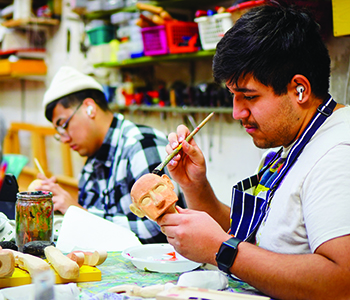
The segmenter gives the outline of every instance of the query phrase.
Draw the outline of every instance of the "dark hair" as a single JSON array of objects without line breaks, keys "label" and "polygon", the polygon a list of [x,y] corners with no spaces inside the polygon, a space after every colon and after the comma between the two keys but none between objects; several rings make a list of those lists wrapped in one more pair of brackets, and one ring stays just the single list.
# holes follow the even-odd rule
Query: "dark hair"
[{"label": "dark hair", "polygon": [[327,97],[329,87],[330,67],[330,58],[326,47],[319,32],[319,26],[307,11],[277,4],[271,4],[255,8],[244,14],[224,36],[217,45],[216,53],[213,60],[213,75],[216,82],[220,83],[230,80],[230,83],[237,84],[238,79],[251,73],[256,80],[267,86],[271,86],[277,96],[287,93],[287,86],[295,74],[304,75],[309,81],[314,95],[323,99]]},{"label": "dark hair", "polygon": [[75,107],[81,103],[87,98],[92,98],[99,107],[104,111],[108,111],[110,110],[105,96],[103,92],[99,90],[95,89],[84,89],[86,90],[79,91],[65,96],[50,103],[46,106],[45,115],[48,120],[52,122],[52,115],[54,109],[58,103],[62,105],[65,108]]}]

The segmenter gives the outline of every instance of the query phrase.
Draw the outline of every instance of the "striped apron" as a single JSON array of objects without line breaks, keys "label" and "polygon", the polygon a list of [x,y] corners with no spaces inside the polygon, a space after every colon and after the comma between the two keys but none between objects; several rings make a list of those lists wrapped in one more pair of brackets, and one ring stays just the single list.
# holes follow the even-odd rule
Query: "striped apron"
[{"label": "striped apron", "polygon": [[[231,225],[229,233],[238,238],[255,244],[255,235],[268,209],[274,194],[282,180],[303,150],[305,146],[318,129],[332,113],[337,103],[329,95],[329,99],[320,105],[312,119],[300,137],[291,148],[286,158],[281,159],[282,148],[278,151],[272,159],[265,161],[265,166],[255,175],[237,183],[233,188],[232,192],[231,213],[230,212]],[[248,190],[257,187],[264,177],[265,173],[270,171],[272,166],[277,164],[280,159],[279,168],[270,177],[268,184],[263,184],[267,189],[264,198],[255,196],[249,193]]]}]

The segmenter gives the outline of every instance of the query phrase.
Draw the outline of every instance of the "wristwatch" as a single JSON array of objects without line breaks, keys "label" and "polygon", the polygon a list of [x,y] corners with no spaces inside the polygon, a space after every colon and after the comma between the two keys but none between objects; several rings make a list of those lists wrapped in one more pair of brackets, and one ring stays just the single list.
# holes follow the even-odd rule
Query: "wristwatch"
[{"label": "wristwatch", "polygon": [[230,268],[233,264],[235,259],[238,252],[237,246],[243,241],[237,238],[233,237],[228,240],[222,243],[219,249],[218,253],[216,253],[216,261],[219,269],[224,272],[231,275]]}]

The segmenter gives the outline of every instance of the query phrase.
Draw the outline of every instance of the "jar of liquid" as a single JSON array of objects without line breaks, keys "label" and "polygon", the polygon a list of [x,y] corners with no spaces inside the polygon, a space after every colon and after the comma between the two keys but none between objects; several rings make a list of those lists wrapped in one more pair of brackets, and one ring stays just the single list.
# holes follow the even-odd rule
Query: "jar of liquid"
[{"label": "jar of liquid", "polygon": [[15,214],[16,216],[16,241],[19,251],[23,252],[23,246],[30,241],[36,241],[36,240],[53,242],[53,210],[52,193],[44,191],[34,191],[32,192],[23,192],[17,193],[16,210]]}]

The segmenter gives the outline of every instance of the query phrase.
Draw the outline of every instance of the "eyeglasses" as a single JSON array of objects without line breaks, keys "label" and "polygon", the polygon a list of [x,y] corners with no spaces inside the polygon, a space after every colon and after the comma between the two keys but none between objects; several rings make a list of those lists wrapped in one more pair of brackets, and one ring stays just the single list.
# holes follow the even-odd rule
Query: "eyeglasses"
[{"label": "eyeglasses", "polygon": [[54,137],[57,141],[61,141],[61,137],[67,137],[69,136],[67,130],[66,130],[72,118],[81,106],[82,105],[82,101],[76,108],[70,117],[60,126],[56,126],[55,128],[57,132],[54,136]]}]

